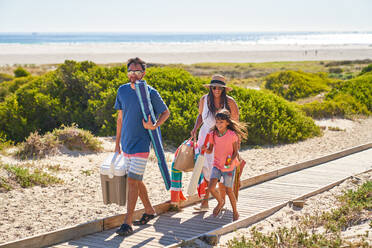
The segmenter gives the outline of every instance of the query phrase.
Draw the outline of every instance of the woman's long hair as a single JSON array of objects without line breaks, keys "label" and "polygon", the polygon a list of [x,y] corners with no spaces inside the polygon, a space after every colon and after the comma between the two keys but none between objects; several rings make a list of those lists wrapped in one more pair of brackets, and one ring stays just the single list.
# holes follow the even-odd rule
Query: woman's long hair
[{"label": "woman's long hair", "polygon": [[[210,113],[214,116],[216,115],[217,109],[214,102],[214,99],[212,87],[211,85],[209,88],[210,89],[207,97],[208,99],[208,108]],[[226,88],[224,87],[223,86],[223,90],[221,94],[221,100],[220,104],[229,111],[231,111],[230,107],[228,104],[228,100],[226,92]]]},{"label": "woman's long hair", "polygon": [[[223,109],[219,111],[218,111],[216,115],[215,116],[216,121],[219,120],[226,120],[229,124],[227,127],[227,129],[229,129],[233,131],[238,135],[239,139],[239,140],[243,140],[247,139],[248,135],[248,130],[247,132],[246,124],[244,123],[232,120],[230,116],[230,112],[227,110]],[[217,127],[215,126],[210,130],[213,131],[215,133],[219,132],[218,131]]]}]

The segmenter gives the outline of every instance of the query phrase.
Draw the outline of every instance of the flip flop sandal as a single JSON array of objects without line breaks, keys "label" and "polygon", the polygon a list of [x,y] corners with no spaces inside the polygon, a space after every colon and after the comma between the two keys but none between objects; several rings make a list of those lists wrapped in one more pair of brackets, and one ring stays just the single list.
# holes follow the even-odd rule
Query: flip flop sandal
[{"label": "flip flop sandal", "polygon": [[133,234],[133,230],[131,226],[127,224],[122,224],[118,230],[116,232],[118,235],[126,237],[127,236],[131,236],[129,235]]},{"label": "flip flop sandal", "polygon": [[155,215],[148,214],[144,213],[141,218],[140,220],[132,222],[134,223],[132,224],[137,226],[140,225],[144,225],[148,223],[151,219],[155,218]]},{"label": "flip flop sandal", "polygon": [[202,212],[208,211],[209,209],[209,207],[207,207],[195,206],[194,209],[195,210]]}]

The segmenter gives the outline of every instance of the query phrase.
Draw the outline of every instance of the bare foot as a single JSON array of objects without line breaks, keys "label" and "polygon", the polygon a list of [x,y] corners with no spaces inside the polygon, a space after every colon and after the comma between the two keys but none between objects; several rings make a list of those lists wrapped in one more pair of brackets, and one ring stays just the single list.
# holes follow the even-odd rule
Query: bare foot
[{"label": "bare foot", "polygon": [[214,208],[213,213],[214,216],[217,217],[222,209],[225,203],[225,201],[223,200]]},{"label": "bare foot", "polygon": [[233,215],[233,221],[235,221],[239,219],[239,215],[238,212],[234,212]]}]

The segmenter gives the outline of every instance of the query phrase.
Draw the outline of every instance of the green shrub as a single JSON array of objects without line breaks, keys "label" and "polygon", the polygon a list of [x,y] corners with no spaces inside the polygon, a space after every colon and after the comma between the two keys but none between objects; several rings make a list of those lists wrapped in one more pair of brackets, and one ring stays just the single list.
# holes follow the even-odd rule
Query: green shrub
[{"label": "green shrub", "polygon": [[13,142],[7,139],[6,135],[2,132],[0,132],[0,151],[13,145]]},{"label": "green shrub", "polygon": [[363,68],[360,74],[361,75],[365,74],[369,72],[372,72],[372,64],[369,64],[369,65]]},{"label": "green shrub", "polygon": [[10,74],[0,73],[0,83],[7,81],[9,81],[13,80],[13,76],[9,75]]},{"label": "green shrub", "polygon": [[65,146],[70,150],[93,151],[95,152],[102,151],[102,142],[95,138],[90,131],[83,130],[78,128],[76,124],[71,125],[73,126],[67,127],[63,125],[60,129],[53,130],[52,134],[55,136],[59,143]]},{"label": "green shrub", "polygon": [[334,68],[329,68],[329,72],[331,73],[335,73],[338,74],[343,72],[343,69],[338,67]]},{"label": "green shrub", "polygon": [[[20,142],[37,130],[42,134],[53,130],[63,124],[68,126],[75,122],[80,128],[99,135],[115,135],[117,112],[114,107],[117,90],[120,85],[128,82],[125,66],[106,68],[98,66],[91,62],[85,62],[65,61],[57,70],[38,76],[23,78],[27,81],[17,84],[13,81],[12,89],[0,104],[0,128],[8,139]],[[232,94],[237,101],[241,109],[242,120],[251,123],[249,144],[258,144],[288,142],[293,142],[317,135],[319,131],[311,119],[300,113],[295,106],[280,98],[270,93],[254,91],[236,87]],[[208,92],[202,85],[208,81],[194,76],[182,69],[166,67],[152,67],[147,70],[145,78],[149,84],[158,90],[171,112],[171,116],[162,127],[162,137],[165,142],[171,144],[179,144],[190,135],[198,112],[198,102],[202,95]],[[319,73],[319,78],[325,76]]]},{"label": "green shrub", "polygon": [[279,72],[273,73],[265,77],[265,88],[266,88],[283,97],[288,100],[293,101],[298,99],[315,95],[321,92],[328,91],[331,89],[327,84],[331,81],[327,78],[326,74],[320,73],[312,74],[314,73],[307,73],[299,71],[285,71],[283,72]]},{"label": "green shrub", "polygon": [[73,126],[66,126],[62,125],[61,129],[55,129],[51,132],[48,132],[42,136],[36,131],[36,132],[30,134],[26,141],[20,144],[17,156],[22,159],[33,158],[42,158],[47,155],[51,155],[56,154],[61,146],[63,145],[70,150],[88,151],[92,151],[96,152],[102,150],[102,142],[100,141],[91,134],[91,132],[84,130],[78,128],[76,124],[71,125]]},{"label": "green shrub", "polygon": [[326,99],[336,99],[342,97],[346,94],[350,95],[352,97],[357,101],[362,104],[366,106],[369,111],[372,111],[372,73],[367,73],[352,79],[339,84],[330,92],[326,95]]},{"label": "green shrub", "polygon": [[[0,175],[0,194],[3,190],[4,191],[6,192],[11,190],[12,188],[12,187],[9,183],[7,179],[8,178],[2,177]],[[0,167],[1,169],[1,164]]]},{"label": "green shrub", "polygon": [[248,123],[248,140],[245,144],[266,144],[291,143],[321,134],[320,130],[314,123],[312,119],[303,115],[297,108],[295,104],[287,102],[286,100],[271,93],[266,93],[261,91],[232,87],[235,89],[229,94],[235,98],[240,108],[240,113],[241,121]]},{"label": "green shrub", "polygon": [[300,107],[306,114],[306,115],[310,116],[314,118],[323,118],[340,117],[351,118],[351,120],[354,116],[363,115],[370,115],[371,113],[366,106],[357,101],[356,99],[351,96],[347,94],[340,94],[334,99],[326,100],[322,102],[315,101],[310,103],[305,104]]},{"label": "green shrub", "polygon": [[22,77],[26,77],[30,75],[30,73],[28,71],[21,67],[18,67],[15,71],[14,69],[14,74],[16,78]]},{"label": "green shrub", "polygon": [[30,136],[26,139],[27,140],[19,145],[19,149],[17,153],[17,156],[22,159],[33,158],[42,158],[50,154],[52,155],[57,153],[59,147],[59,143],[57,137],[50,133],[48,133],[43,136],[39,135],[39,134],[36,130],[36,132],[30,134]]}]

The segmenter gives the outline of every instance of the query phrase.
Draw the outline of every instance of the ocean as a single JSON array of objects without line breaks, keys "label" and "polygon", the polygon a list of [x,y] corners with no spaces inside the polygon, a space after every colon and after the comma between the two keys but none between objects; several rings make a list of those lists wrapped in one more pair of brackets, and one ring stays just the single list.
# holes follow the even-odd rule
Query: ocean
[{"label": "ocean", "polygon": [[0,33],[0,65],[21,63],[22,64],[35,64],[62,63],[65,59],[82,60],[89,60],[99,63],[121,62],[130,57],[138,56],[154,63],[186,63],[209,62],[247,62],[310,60],[324,60],[363,59],[372,57],[372,32],[248,32],[246,33]]},{"label": "ocean", "polygon": [[202,43],[215,43],[228,44],[232,43],[256,45],[262,44],[281,45],[332,45],[365,44],[372,44],[372,32],[248,32],[246,33],[0,33],[0,44],[57,44],[102,43],[122,43],[126,44],[145,43],[169,43],[173,44]]}]

